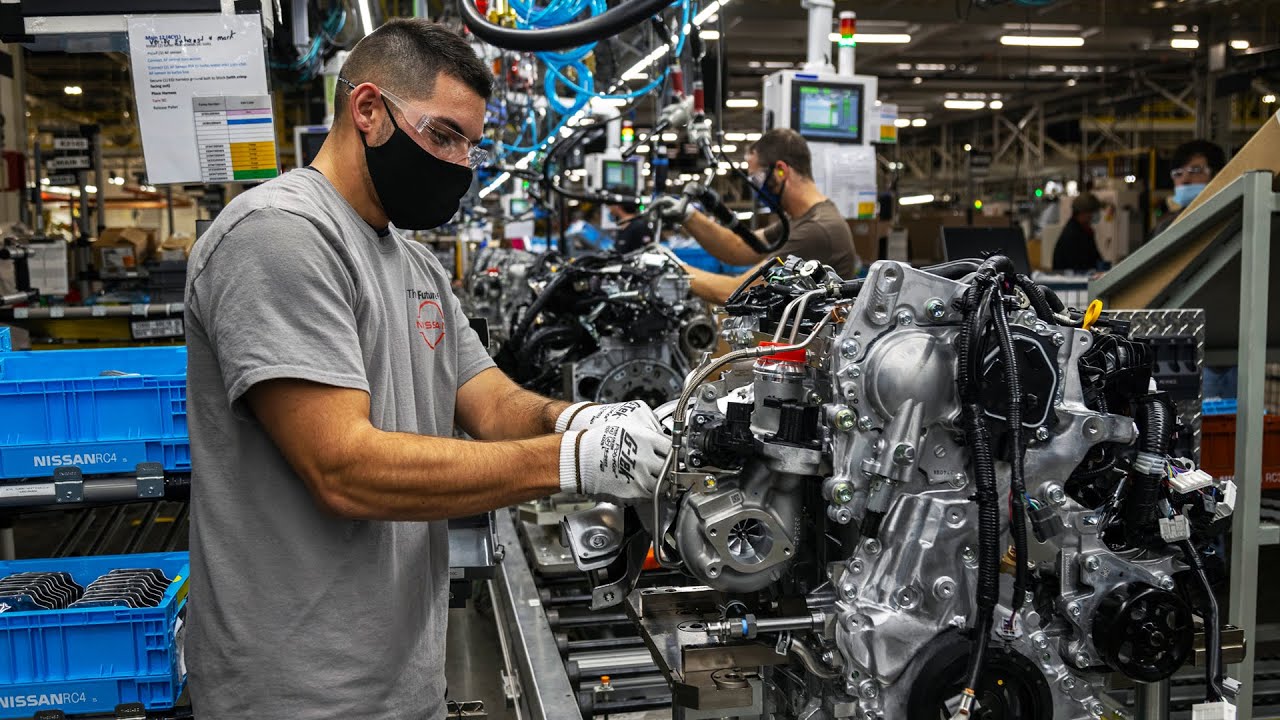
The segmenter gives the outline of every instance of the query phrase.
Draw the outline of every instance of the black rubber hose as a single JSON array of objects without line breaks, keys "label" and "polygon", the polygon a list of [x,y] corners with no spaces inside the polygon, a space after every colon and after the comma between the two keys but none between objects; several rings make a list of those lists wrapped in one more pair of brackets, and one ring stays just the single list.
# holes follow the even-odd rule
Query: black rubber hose
[{"label": "black rubber hose", "polygon": [[1012,276],[1016,274],[1016,268],[1011,259],[1006,256],[1000,255],[993,255],[984,260],[978,268],[978,273],[989,274],[996,274],[1000,273]]},{"label": "black rubber hose", "polygon": [[742,293],[757,280],[761,278],[769,269],[777,265],[772,262],[764,262],[759,265],[734,291],[726,300],[725,305],[731,304],[737,301]]},{"label": "black rubber hose", "polygon": [[857,279],[845,281],[840,284],[839,293],[841,298],[849,299],[856,298],[865,285],[865,278],[859,278]]},{"label": "black rubber hose", "polygon": [[1201,558],[1190,540],[1182,540],[1178,545],[1197,579],[1204,593],[1205,605],[1202,610],[1206,636],[1206,683],[1207,687],[1206,702],[1216,702],[1223,699],[1222,641],[1218,605],[1211,586],[1206,576]]},{"label": "black rubber hose", "polygon": [[1044,285],[1037,285],[1055,313],[1062,313],[1066,311],[1066,307],[1064,303],[1053,289]]},{"label": "black rubber hose", "polygon": [[504,347],[517,347],[522,344],[525,336],[538,315],[563,284],[568,282],[570,276],[574,274],[571,268],[565,268],[553,278],[526,311],[520,322],[513,331]]},{"label": "black rubber hose", "polygon": [[641,22],[672,4],[675,0],[629,0],[597,16],[549,29],[511,29],[492,24],[476,8],[473,0],[459,0],[460,13],[467,28],[480,39],[499,48],[524,52],[545,52],[580,46],[609,38]]},{"label": "black rubber hose", "polygon": [[1011,530],[1013,537],[1016,560],[1012,607],[1015,615],[1024,604],[1029,581],[1027,565],[1028,550],[1026,494],[1024,463],[1025,444],[1023,440],[1022,411],[1023,395],[1017,360],[1017,356],[1007,318],[1002,305],[1004,298],[997,292],[993,297],[992,314],[1004,362],[1004,372],[1009,405],[1006,417],[1010,437],[1011,473]]},{"label": "black rubber hose", "polygon": [[1047,322],[1054,322],[1054,311],[1041,287],[1026,275],[1018,274],[1015,279],[1015,283],[1027,296],[1038,317]]},{"label": "black rubber hose", "polygon": [[[1140,430],[1138,452],[1156,456],[1162,460],[1168,455],[1174,424],[1173,412],[1167,402],[1159,395],[1150,395],[1138,403],[1136,422]],[[1137,532],[1150,525],[1154,518],[1164,476],[1162,467],[1149,472],[1131,472],[1132,480],[1125,505],[1125,516],[1127,527]]]}]

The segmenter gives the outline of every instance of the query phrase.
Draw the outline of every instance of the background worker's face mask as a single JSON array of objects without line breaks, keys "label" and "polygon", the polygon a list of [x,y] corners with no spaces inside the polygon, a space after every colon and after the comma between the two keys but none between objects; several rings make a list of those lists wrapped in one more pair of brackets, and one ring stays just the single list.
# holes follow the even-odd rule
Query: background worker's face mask
[{"label": "background worker's face mask", "polygon": [[759,192],[761,199],[767,204],[779,210],[781,209],[781,197],[785,189],[785,179],[780,179],[777,190],[775,191],[769,187],[770,176],[774,172],[771,170],[759,170],[751,176],[751,181],[754,186]]},{"label": "background worker's face mask", "polygon": [[1207,183],[1190,183],[1176,186],[1174,192],[1174,199],[1180,207],[1185,208],[1207,187]]},{"label": "background worker's face mask", "polygon": [[423,230],[435,228],[448,222],[457,212],[460,201],[472,184],[473,174],[470,168],[440,159],[422,147],[400,127],[386,98],[382,99],[394,129],[388,141],[376,147],[369,146],[365,134],[361,135],[367,167],[378,199],[392,224],[405,230]]}]

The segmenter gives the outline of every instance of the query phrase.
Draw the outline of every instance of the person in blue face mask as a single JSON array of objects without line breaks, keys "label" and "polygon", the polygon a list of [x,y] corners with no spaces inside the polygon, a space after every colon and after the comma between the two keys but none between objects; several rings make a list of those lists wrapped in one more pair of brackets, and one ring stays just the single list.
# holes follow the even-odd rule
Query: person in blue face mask
[{"label": "person in blue face mask", "polygon": [[1222,148],[1210,141],[1197,139],[1180,145],[1175,151],[1171,159],[1171,169],[1170,174],[1174,184],[1174,193],[1170,201],[1170,210],[1162,217],[1152,232],[1152,237],[1159,234],[1170,225],[1177,216],[1195,200],[1225,164],[1226,158]]}]

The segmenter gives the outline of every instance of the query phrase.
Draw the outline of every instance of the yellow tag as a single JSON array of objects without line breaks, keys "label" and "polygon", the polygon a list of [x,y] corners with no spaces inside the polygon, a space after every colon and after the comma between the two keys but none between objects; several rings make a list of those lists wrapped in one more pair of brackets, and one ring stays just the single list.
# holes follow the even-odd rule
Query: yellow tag
[{"label": "yellow tag", "polygon": [[1082,327],[1087,330],[1095,323],[1100,316],[1103,308],[1103,304],[1100,300],[1096,299],[1091,302],[1086,310],[1083,320]]}]

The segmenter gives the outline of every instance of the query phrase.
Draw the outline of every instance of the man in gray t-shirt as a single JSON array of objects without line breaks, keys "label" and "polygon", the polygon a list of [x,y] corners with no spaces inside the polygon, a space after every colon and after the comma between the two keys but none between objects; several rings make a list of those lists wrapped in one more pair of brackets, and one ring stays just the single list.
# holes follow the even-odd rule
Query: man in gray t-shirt
[{"label": "man in gray t-shirt", "polygon": [[[342,69],[335,123],[313,166],[295,171],[236,197],[197,243],[187,273],[188,409],[192,449],[191,582],[187,660],[193,708],[200,718],[437,718],[443,715],[448,562],[445,521],[568,489],[625,503],[649,499],[669,444],[643,403],[591,406],[552,401],[520,389],[494,367],[451,292],[449,278],[431,253],[391,228],[429,228],[449,220],[470,183],[489,90],[489,73],[462,38],[424,20],[396,20],[383,26],[356,45]],[[483,442],[452,439],[454,425]]]}]

